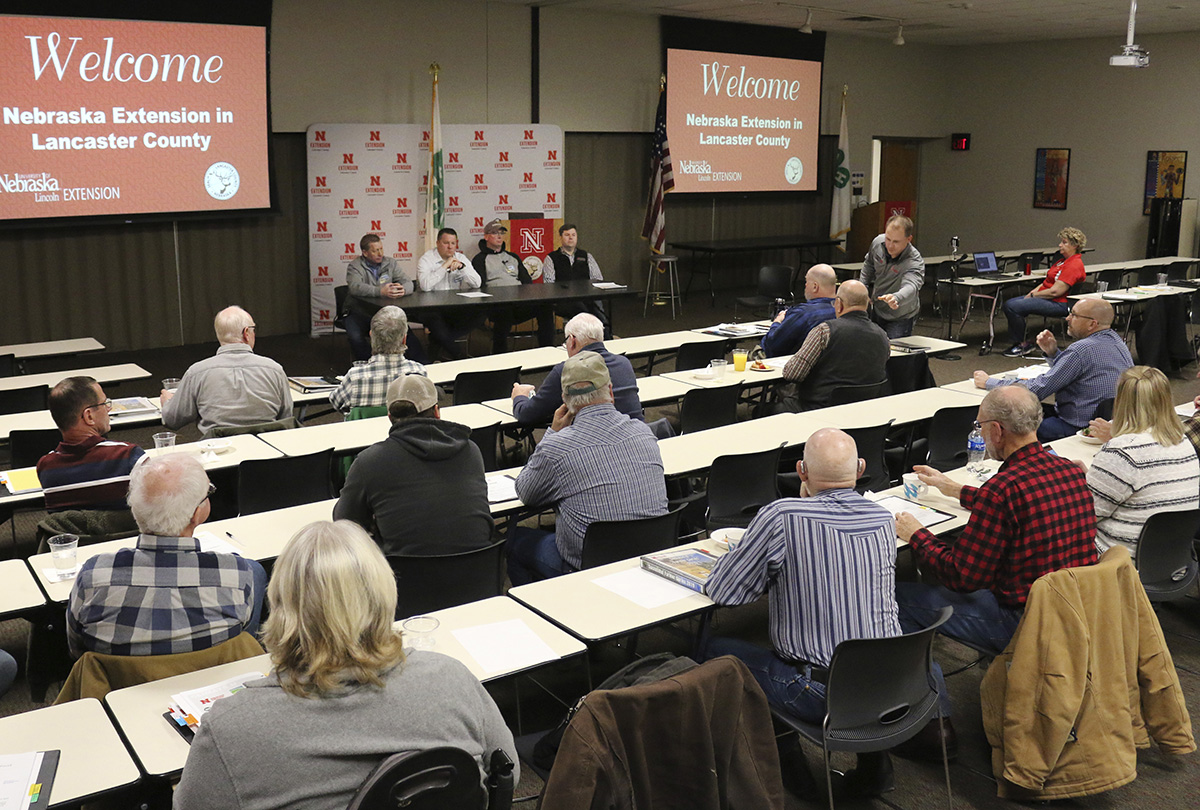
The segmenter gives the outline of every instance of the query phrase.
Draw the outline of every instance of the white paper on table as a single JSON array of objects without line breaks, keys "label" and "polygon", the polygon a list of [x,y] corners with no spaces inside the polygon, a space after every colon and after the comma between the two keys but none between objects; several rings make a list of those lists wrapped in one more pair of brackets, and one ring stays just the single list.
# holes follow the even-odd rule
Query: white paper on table
[{"label": "white paper on table", "polygon": [[1050,370],[1049,364],[1037,364],[1039,365],[1025,366],[1021,367],[1013,371],[1006,372],[1003,376],[1020,380],[1030,380],[1042,375]]},{"label": "white paper on table", "polygon": [[494,475],[486,478],[488,502],[495,504],[519,499],[515,487],[515,479],[507,475]]},{"label": "white paper on table", "polygon": [[1193,402],[1188,402],[1183,404],[1176,406],[1175,411],[1179,416],[1186,418],[1190,418],[1197,412]]},{"label": "white paper on table", "polygon": [[606,282],[593,282],[592,286],[598,289],[622,289],[627,286],[613,282]]},{"label": "white paper on table", "polygon": [[630,601],[642,608],[651,609],[682,600],[697,593],[692,590],[638,567],[635,567],[592,580],[593,584],[597,585]]},{"label": "white paper on table", "polygon": [[518,671],[540,663],[557,660],[559,657],[521,618],[453,630],[452,634],[486,673]]},{"label": "white paper on table", "polygon": [[243,550],[230,544],[227,540],[212,533],[207,531],[199,531],[194,534],[195,538],[199,541],[201,551],[210,552],[232,554],[240,556],[245,556]]},{"label": "white paper on table", "polygon": [[895,496],[885,496],[874,501],[895,515],[901,512],[906,512],[913,515],[924,528],[952,519],[953,515]]},{"label": "white paper on table", "polygon": [[44,755],[41,751],[24,753],[0,755],[0,810],[23,810],[29,806],[29,790],[37,778]]},{"label": "white paper on table", "polygon": [[457,293],[460,297],[475,298],[493,297],[492,295],[487,293],[476,291],[470,292],[461,292]]},{"label": "white paper on table", "polygon": [[49,582],[55,583],[74,579],[77,576],[79,569],[78,563],[73,569],[42,568],[43,577]]}]

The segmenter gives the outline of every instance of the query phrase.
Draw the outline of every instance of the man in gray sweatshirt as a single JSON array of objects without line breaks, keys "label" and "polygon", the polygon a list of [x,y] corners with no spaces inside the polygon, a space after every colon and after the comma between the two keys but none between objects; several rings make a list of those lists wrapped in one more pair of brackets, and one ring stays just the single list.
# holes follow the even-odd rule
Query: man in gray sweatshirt
[{"label": "man in gray sweatshirt", "polygon": [[907,216],[895,215],[888,220],[884,233],[875,238],[865,258],[858,280],[871,289],[874,300],[872,319],[884,329],[890,339],[910,336],[920,308],[919,294],[925,278],[925,263],[919,251],[912,245],[913,223]]}]

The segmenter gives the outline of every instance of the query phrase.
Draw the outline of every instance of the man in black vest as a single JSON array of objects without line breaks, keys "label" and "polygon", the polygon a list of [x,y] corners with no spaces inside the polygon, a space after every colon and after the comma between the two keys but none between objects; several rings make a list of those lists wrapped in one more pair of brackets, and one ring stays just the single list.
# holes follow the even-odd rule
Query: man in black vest
[{"label": "man in black vest", "polygon": [[[547,284],[586,279],[594,281],[602,281],[603,277],[594,256],[577,247],[578,237],[577,227],[573,224],[565,223],[559,229],[560,247],[550,253],[542,265],[543,282]],[[556,312],[566,320],[578,313],[585,312],[595,315],[604,325],[604,340],[613,339],[611,324],[601,303],[593,302],[563,303],[556,305]]]},{"label": "man in black vest", "polygon": [[783,369],[783,378],[796,384],[794,393],[783,397],[782,408],[790,411],[809,410],[829,406],[832,392],[839,387],[878,383],[886,378],[886,363],[890,355],[890,344],[885,330],[870,321],[868,314],[870,300],[867,288],[859,281],[846,281],[840,285],[834,303],[836,319],[822,323],[812,329],[802,346]]}]

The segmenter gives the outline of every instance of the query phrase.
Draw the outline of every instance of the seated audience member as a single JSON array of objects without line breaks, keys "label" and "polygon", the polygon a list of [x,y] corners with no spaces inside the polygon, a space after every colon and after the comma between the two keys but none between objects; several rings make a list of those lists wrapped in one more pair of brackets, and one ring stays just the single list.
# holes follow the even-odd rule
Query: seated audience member
[{"label": "seated audience member", "polygon": [[1080,252],[1086,244],[1086,237],[1079,229],[1068,227],[1059,232],[1059,251],[1063,258],[1051,266],[1041,284],[1027,294],[1010,298],[1004,302],[1003,309],[1008,321],[1009,335],[1013,345],[1003,354],[1009,357],[1023,356],[1035,350],[1034,344],[1025,340],[1026,318],[1030,314],[1057,317],[1065,316],[1070,308],[1068,297],[1072,289],[1086,277],[1084,265]]},{"label": "seated audience member", "polygon": [[130,471],[144,455],[142,448],[133,444],[105,439],[110,431],[111,402],[95,379],[83,376],[65,378],[49,392],[49,406],[51,415],[62,434],[62,441],[57,448],[41,458],[37,464],[38,478],[44,491],[47,510],[82,509],[125,510]]},{"label": "seated audience member", "polygon": [[[613,388],[614,404],[617,410],[633,418],[644,421],[644,413],[640,402],[636,377],[630,361],[626,357],[608,352],[603,343],[603,326],[594,315],[582,313],[572,318],[564,327],[565,347],[569,358],[583,351],[593,352],[600,355],[608,369]],[[561,377],[565,361],[552,368],[540,386],[517,383],[512,388],[513,414],[519,424],[526,427],[542,426],[550,422],[555,412],[563,403]]]},{"label": "seated audience member", "polygon": [[817,264],[810,268],[805,277],[805,300],[778,314],[760,343],[767,356],[772,357],[795,353],[803,344],[811,330],[819,324],[835,318],[834,304],[837,287],[837,275],[829,264]]},{"label": "seated audience member", "polygon": [[[595,257],[578,247],[578,230],[575,224],[565,223],[559,229],[560,247],[551,252],[543,262],[541,272],[544,283],[564,282],[588,279],[592,281],[604,281]],[[556,313],[565,318],[584,312],[594,315],[603,323],[603,340],[612,339],[611,323],[601,303],[596,301],[555,304]]]},{"label": "seated audience member", "polygon": [[[493,219],[484,226],[484,238],[478,242],[479,251],[472,260],[472,265],[481,278],[481,289],[487,290],[492,287],[515,286],[533,283],[529,273],[519,256],[506,249],[505,240],[508,230],[499,219]],[[493,355],[508,351],[507,340],[513,324],[534,318],[538,321],[537,338],[538,346],[550,346],[554,344],[555,318],[551,305],[522,307],[500,307],[490,313],[493,326]]]},{"label": "seated audience member", "polygon": [[1170,382],[1160,370],[1145,366],[1132,366],[1119,377],[1112,422],[1097,418],[1090,425],[1091,435],[1106,442],[1093,459],[1087,473],[1087,481],[1094,497],[1097,522],[1096,543],[1101,554],[1116,543],[1125,546],[1134,557],[1142,525],[1155,512],[1191,510],[1200,506],[1200,461],[1191,442],[1187,439],[1172,404]]},{"label": "seated audience member", "polygon": [[193,533],[209,517],[209,498],[214,490],[200,462],[190,454],[169,454],[139,463],[131,475],[128,501],[141,532],[134,547],[96,555],[83,562],[74,582],[67,606],[67,635],[71,652],[77,657],[86,651],[125,656],[169,654],[206,649],[238,636],[243,630],[256,634],[267,577],[260,563],[234,554],[203,552]]},{"label": "seated audience member", "polygon": [[802,346],[787,363],[783,371],[783,378],[795,384],[795,394],[785,394],[781,403],[782,409],[792,411],[816,409],[828,406],[834,390],[841,387],[872,384],[886,380],[886,364],[890,354],[890,343],[884,329],[871,321],[867,313],[869,300],[866,288],[858,281],[848,281],[839,286],[834,303],[836,319],[818,324],[809,333]]},{"label": "seated audience member", "polygon": [[16,661],[10,654],[0,649],[0,697],[7,693],[16,679],[18,668]]},{"label": "seated audience member", "polygon": [[355,360],[360,361],[369,359],[373,348],[368,339],[373,306],[362,299],[397,299],[414,291],[414,283],[391,257],[386,256],[381,238],[377,234],[367,233],[360,241],[361,255],[347,264],[346,277],[348,295],[345,305],[347,314],[344,320],[346,333]]},{"label": "seated audience member", "polygon": [[[900,636],[895,597],[895,524],[890,512],[857,493],[853,486],[865,467],[852,437],[834,427],[816,431],[805,444],[804,459],[796,465],[802,482],[801,498],[780,499],[759,510],[736,549],[718,560],[704,591],[718,605],[742,605],[769,594],[771,650],[745,640],[714,637],[706,645],[705,658],[731,654],[744,661],[775,708],[803,721],[820,724],[825,716],[825,682],[835,647],[846,639]],[[859,754],[859,767],[839,780],[843,794],[874,795],[892,787],[892,768],[887,753]],[[780,751],[785,780],[798,794],[811,796],[815,789],[794,736],[791,743]]]},{"label": "seated audience member", "polygon": [[[922,482],[957,500],[970,514],[967,525],[953,543],[943,543],[910,513],[896,515],[897,536],[908,543],[923,574],[938,585],[902,581],[896,585],[901,626],[907,634],[932,624],[942,606],[953,605],[955,613],[940,632],[996,654],[1003,652],[1018,624],[1031,586],[1041,576],[1052,571],[1096,563],[1096,521],[1092,496],[1082,469],[1069,460],[1047,452],[1037,440],[1037,428],[1042,419],[1042,405],[1027,388],[1013,386],[993,390],[983,398],[977,418],[982,431],[988,457],[1002,462],[997,473],[978,487],[958,484],[930,466],[914,466]],[[910,754],[940,759],[941,749],[935,736],[939,725],[934,721],[906,747]],[[957,744],[947,720],[947,746]]]},{"label": "seated audience member", "polygon": [[490,545],[493,527],[480,449],[470,440],[470,427],[440,419],[436,386],[424,376],[410,375],[395,379],[386,390],[387,407],[392,426],[387,438],[361,451],[351,467],[332,516],[336,519],[349,519],[373,532],[385,554],[438,555],[479,549]]},{"label": "seated audience member", "polygon": [[[418,282],[422,291],[456,290],[473,290],[481,287],[481,279],[468,258],[458,250],[458,237],[455,229],[443,228],[438,232],[436,247],[424,253],[418,261]],[[463,359],[467,354],[454,343],[473,329],[479,319],[473,312],[463,313],[449,313],[431,312],[421,317],[432,344],[440,347],[442,352],[453,359]],[[430,349],[431,358],[433,345]]]},{"label": "seated audience member", "polygon": [[561,375],[563,403],[555,413],[552,424],[516,479],[516,490],[523,503],[536,508],[552,506],[557,510],[556,532],[523,527],[513,528],[508,541],[509,575],[514,586],[580,569],[584,535],[591,522],[625,520],[658,516],[667,513],[667,501],[662,461],[654,435],[643,421],[628,418],[614,408],[612,386],[607,366],[599,354],[585,350],[566,360]]},{"label": "seated audience member", "polygon": [[273,671],[265,678],[249,681],[244,689],[212,705],[192,745],[173,802],[176,810],[217,808],[343,810],[375,766],[395,753],[447,746],[462,749],[479,761],[481,775],[492,750],[503,749],[516,765],[518,760],[512,736],[491,696],[462,663],[436,651],[404,651],[402,635],[392,624],[397,598],[395,579],[380,551],[361,528],[347,521],[310,523],[291,539],[276,562],[269,590],[271,612],[262,630]]},{"label": "seated audience member", "polygon": [[[1045,418],[1038,429],[1037,438],[1042,442],[1049,442],[1072,435],[1087,425],[1094,416],[1100,402],[1115,396],[1117,380],[1121,373],[1133,365],[1128,348],[1119,334],[1111,329],[1114,315],[1112,307],[1108,302],[1100,299],[1078,299],[1067,316],[1067,332],[1076,341],[1060,352],[1055,335],[1046,329],[1037,336],[1038,345],[1046,355],[1050,370],[1040,376],[1019,382],[1041,400],[1055,395],[1055,415]],[[976,371],[973,376],[976,387],[991,389],[1012,384],[1018,381],[991,376],[983,371]]]},{"label": "seated audience member", "polygon": [[387,306],[380,309],[371,319],[370,338],[372,354],[369,360],[356,362],[348,371],[339,386],[330,393],[330,402],[337,410],[346,413],[355,407],[384,407],[385,394],[390,383],[401,376],[416,374],[424,376],[426,372],[422,365],[405,357],[408,322],[405,312],[397,306]]},{"label": "seated audience member", "polygon": [[237,306],[231,306],[218,313],[213,323],[220,345],[215,355],[192,365],[185,373],[176,390],[161,392],[163,422],[168,428],[177,429],[195,421],[204,435],[216,427],[243,427],[280,420],[292,416],[292,401],[286,374],[276,361],[254,354],[256,327],[249,313]]}]

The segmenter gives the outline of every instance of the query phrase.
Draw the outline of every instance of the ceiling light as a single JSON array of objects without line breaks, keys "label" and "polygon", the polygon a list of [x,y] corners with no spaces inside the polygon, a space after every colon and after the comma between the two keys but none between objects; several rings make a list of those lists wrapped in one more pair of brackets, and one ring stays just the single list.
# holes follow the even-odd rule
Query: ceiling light
[{"label": "ceiling light", "polygon": [[810,7],[807,11],[806,19],[802,27],[799,29],[800,33],[807,34],[812,34],[813,32],[812,24],[813,12]]},{"label": "ceiling light", "polygon": [[897,46],[901,46],[905,44],[905,40],[903,36],[903,25],[901,21],[898,26],[897,36],[892,40],[892,44]]}]

